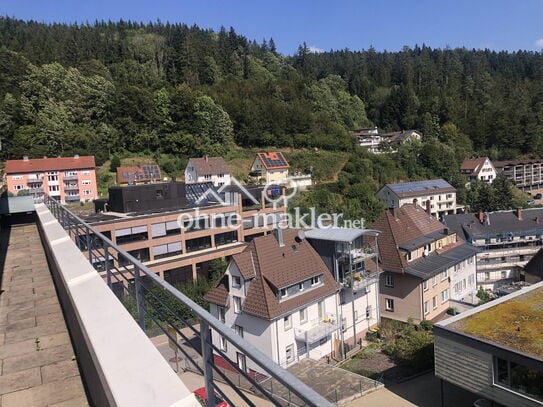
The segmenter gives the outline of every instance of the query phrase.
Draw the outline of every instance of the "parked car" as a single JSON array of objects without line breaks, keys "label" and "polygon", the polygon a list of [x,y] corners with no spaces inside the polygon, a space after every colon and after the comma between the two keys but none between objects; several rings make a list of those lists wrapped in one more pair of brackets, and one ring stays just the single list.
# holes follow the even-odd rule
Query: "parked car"
[{"label": "parked car", "polygon": [[[208,406],[207,401],[207,396],[205,387],[202,387],[197,389],[193,392],[200,403],[204,406]],[[228,407],[228,404],[220,397],[218,393],[215,392],[216,403],[216,407]]]},{"label": "parked car", "polygon": [[534,199],[541,199],[543,196],[541,193],[538,193],[534,195]]}]

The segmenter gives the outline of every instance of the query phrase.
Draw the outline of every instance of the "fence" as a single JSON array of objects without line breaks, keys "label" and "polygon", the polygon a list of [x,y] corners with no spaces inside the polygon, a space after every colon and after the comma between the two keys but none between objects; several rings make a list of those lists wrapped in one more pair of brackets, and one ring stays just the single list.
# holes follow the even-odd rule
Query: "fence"
[{"label": "fence", "polygon": [[[191,368],[204,376],[206,390],[209,405],[215,405],[215,393],[232,405],[235,405],[215,383],[214,377],[229,385],[248,406],[256,405],[239,389],[241,382],[277,406],[294,403],[287,402],[263,384],[263,376],[252,374],[239,365],[211,342],[211,329],[218,333],[266,373],[265,381],[274,380],[288,390],[288,396],[299,401],[295,404],[313,406],[333,406],[330,402],[290,373],[283,369],[188,297],[166,282],[128,253],[67,209],[52,197],[46,197],[44,202],[78,247],[87,254],[90,263],[103,273],[107,284],[123,302],[144,331],[165,334]],[[214,355],[220,356],[228,365],[228,369],[219,369],[214,362]],[[178,342],[177,337],[181,338],[184,343],[191,346],[201,357],[195,358],[195,352],[189,352]],[[198,322],[199,330],[194,322]]]}]

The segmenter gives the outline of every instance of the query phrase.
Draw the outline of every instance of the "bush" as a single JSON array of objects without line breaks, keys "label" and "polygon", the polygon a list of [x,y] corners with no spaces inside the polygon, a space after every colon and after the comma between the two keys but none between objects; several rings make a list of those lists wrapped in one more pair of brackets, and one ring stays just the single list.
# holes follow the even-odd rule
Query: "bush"
[{"label": "bush", "polygon": [[434,348],[433,344],[434,338],[431,332],[426,330],[414,330],[408,335],[402,336],[394,341],[389,342],[383,346],[383,352],[393,358],[400,370],[402,376],[410,376],[423,371],[433,368],[434,364]]}]

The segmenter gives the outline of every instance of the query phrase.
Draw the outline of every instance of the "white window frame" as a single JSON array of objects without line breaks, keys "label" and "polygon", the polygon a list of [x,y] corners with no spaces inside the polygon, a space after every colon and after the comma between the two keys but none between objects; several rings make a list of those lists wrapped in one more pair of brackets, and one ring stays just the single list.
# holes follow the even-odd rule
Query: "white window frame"
[{"label": "white window frame", "polygon": [[285,354],[286,362],[289,363],[293,361],[294,361],[294,346],[292,343],[285,348]]},{"label": "white window frame", "polygon": [[225,323],[226,309],[224,307],[220,307],[219,305],[218,310],[218,319],[223,323]]},{"label": "white window frame", "polygon": [[441,292],[441,302],[444,303],[449,300],[449,291],[450,290],[446,289]]},{"label": "white window frame", "polygon": [[300,324],[304,324],[308,322],[308,315],[307,308],[304,308],[299,311],[300,320]]},{"label": "white window frame", "polygon": [[238,314],[241,313],[241,297],[237,296],[233,296],[234,312],[234,313]]},{"label": "white window frame", "polygon": [[240,288],[241,286],[241,277],[239,276],[232,276],[232,286],[235,288]]},{"label": "white window frame", "polygon": [[283,317],[284,329],[284,331],[288,331],[288,330],[292,329],[292,316],[290,315]]},{"label": "white window frame", "polygon": [[432,298],[432,303],[433,309],[437,309],[438,305],[438,299],[437,295]]},{"label": "white window frame", "polygon": [[90,180],[83,180],[82,183],[82,185],[91,185],[92,183],[92,181]]},{"label": "white window frame", "polygon": [[385,286],[388,287],[394,287],[394,276],[389,274],[386,274],[385,277]]},{"label": "white window frame", "polygon": [[424,280],[423,283],[423,291],[427,291],[429,288],[428,280]]},{"label": "white window frame", "polygon": [[427,301],[425,301],[423,305],[423,307],[424,315],[428,315],[429,313],[429,302]]},{"label": "white window frame", "polygon": [[237,335],[243,338],[244,336],[244,330],[242,326],[238,325],[234,325],[234,329]]},{"label": "white window frame", "polygon": [[385,310],[387,311],[394,312],[394,300],[390,298],[385,298]]},{"label": "white window frame", "polygon": [[225,336],[220,335],[220,349],[225,352],[227,351],[227,344],[228,342]]}]

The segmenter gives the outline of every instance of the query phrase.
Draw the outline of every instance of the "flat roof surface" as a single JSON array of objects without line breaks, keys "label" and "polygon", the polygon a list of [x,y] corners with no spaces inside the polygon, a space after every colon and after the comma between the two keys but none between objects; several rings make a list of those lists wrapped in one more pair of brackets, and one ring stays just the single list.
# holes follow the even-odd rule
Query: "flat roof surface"
[{"label": "flat roof surface", "polygon": [[380,232],[369,229],[343,228],[323,228],[321,229],[317,229],[305,230],[304,234],[306,238],[323,240],[343,242],[351,242],[361,236],[366,235],[374,236],[375,234]]},{"label": "flat roof surface", "polygon": [[522,353],[543,359],[543,284],[538,284],[490,302],[467,313],[465,317],[457,319],[448,324],[443,324],[447,329],[460,332],[513,350]]}]

